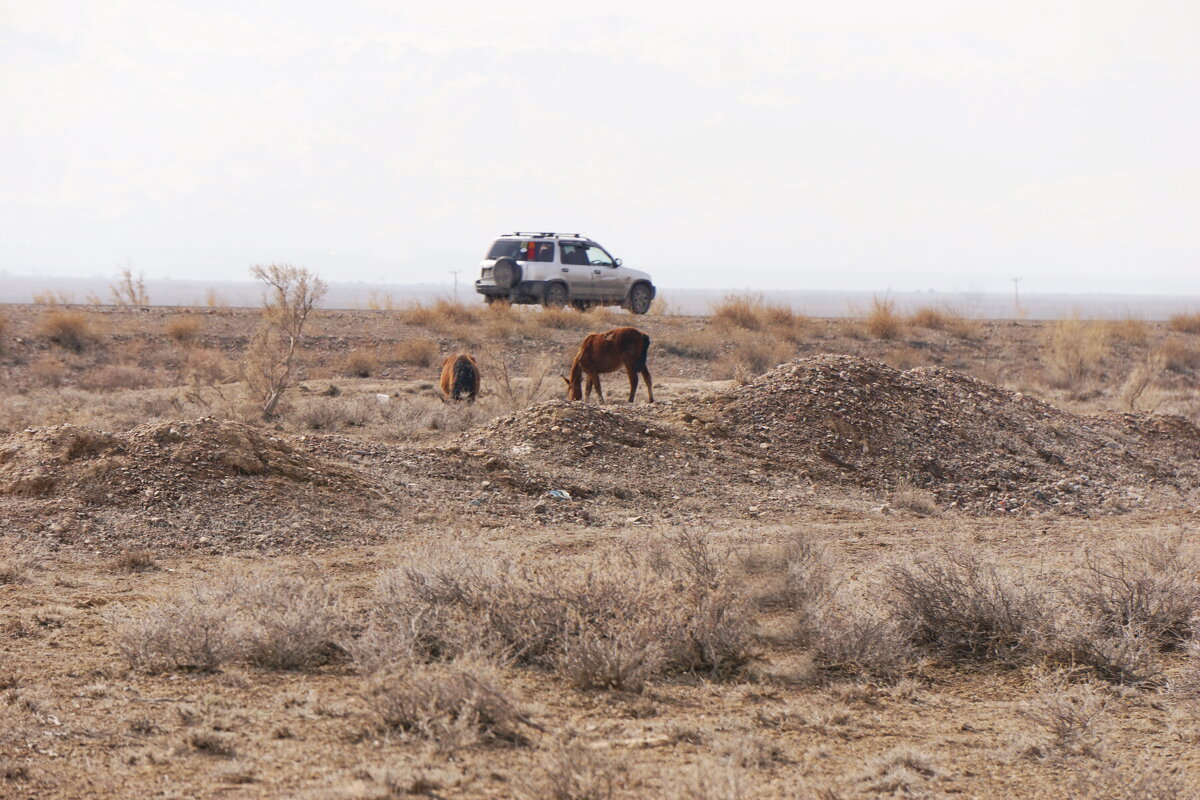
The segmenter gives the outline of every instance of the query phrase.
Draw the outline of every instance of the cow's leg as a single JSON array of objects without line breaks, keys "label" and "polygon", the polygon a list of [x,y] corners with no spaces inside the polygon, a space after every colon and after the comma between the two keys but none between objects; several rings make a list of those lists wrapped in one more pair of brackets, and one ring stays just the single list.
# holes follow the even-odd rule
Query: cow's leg
[{"label": "cow's leg", "polygon": [[[647,368],[643,366],[641,372],[645,380],[645,384],[648,392],[649,401],[652,405],[654,402],[651,376]],[[636,380],[635,384],[634,388],[636,388]],[[632,396],[631,401],[632,403]]]},{"label": "cow's leg", "polygon": [[595,384],[595,388],[598,398],[598,402],[602,405],[605,403],[602,391],[600,379],[598,372],[593,379]]},{"label": "cow's leg", "polygon": [[627,365],[626,368],[630,384],[629,404],[635,402],[636,391],[638,384],[638,374],[634,369],[632,365]]}]

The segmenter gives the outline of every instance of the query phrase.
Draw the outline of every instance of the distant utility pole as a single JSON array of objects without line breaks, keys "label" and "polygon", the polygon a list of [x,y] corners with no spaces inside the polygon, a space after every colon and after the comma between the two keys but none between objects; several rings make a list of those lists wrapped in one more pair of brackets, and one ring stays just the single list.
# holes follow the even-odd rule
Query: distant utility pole
[{"label": "distant utility pole", "polygon": [[1019,276],[1011,279],[1014,284],[1014,315],[1018,317],[1020,316],[1019,294],[1019,283],[1021,279]]},{"label": "distant utility pole", "polygon": [[450,272],[454,277],[454,297],[456,304],[458,301],[458,276],[461,270],[451,270]]}]

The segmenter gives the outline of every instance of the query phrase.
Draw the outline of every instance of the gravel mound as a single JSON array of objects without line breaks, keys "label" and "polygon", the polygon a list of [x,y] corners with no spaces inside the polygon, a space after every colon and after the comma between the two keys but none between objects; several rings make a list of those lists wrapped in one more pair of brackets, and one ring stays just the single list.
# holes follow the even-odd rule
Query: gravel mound
[{"label": "gravel mound", "polygon": [[724,423],[742,440],[752,442],[800,471],[829,480],[890,490],[903,478],[934,493],[940,503],[979,513],[1013,512],[1055,509],[1078,514],[1184,501],[1199,486],[1200,430],[1182,418],[1129,414],[1080,417],[1026,396],[942,368],[926,367],[904,372],[858,357],[823,355],[786,363],[742,386],[722,392],[713,403]]}]

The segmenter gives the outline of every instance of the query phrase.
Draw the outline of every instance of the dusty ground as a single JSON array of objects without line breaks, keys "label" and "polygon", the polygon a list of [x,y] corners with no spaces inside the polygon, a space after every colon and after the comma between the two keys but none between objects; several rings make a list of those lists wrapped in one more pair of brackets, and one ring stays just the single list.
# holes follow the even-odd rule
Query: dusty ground
[{"label": "dusty ground", "polygon": [[[559,372],[582,333],[628,322],[624,313],[564,317],[546,327],[535,310],[504,317],[359,311],[321,312],[304,353],[304,381],[279,422],[263,426],[232,380],[255,323],[250,310],[197,310],[198,331],[175,339],[167,331],[181,310],[89,310],[87,339],[76,353],[41,331],[45,308],[9,307],[3,356],[5,438],[0,441],[0,517],[5,525],[0,575],[0,795],[18,797],[607,797],[838,797],[1195,797],[1200,768],[1200,716],[1190,642],[1152,654],[1155,678],[1123,684],[1044,656],[1011,663],[914,651],[897,673],[821,672],[807,646],[777,633],[782,612],[764,607],[747,620],[752,658],[729,674],[663,674],[638,691],[576,688],[559,669],[501,663],[501,686],[525,715],[523,742],[446,745],[409,731],[379,728],[369,674],[352,654],[376,617],[380,573],[414,559],[458,548],[477,561],[554,574],[585,564],[620,564],[625,555],[689,531],[736,571],[758,551],[797,541],[820,544],[843,596],[877,609],[888,565],[929,561],[945,547],[971,548],[1004,573],[1070,596],[1070,578],[1103,555],[1149,541],[1169,541],[1194,554],[1200,441],[1196,428],[1197,374],[1186,357],[1200,336],[1140,322],[1076,330],[1081,342],[1104,338],[1077,374],[1052,324],[955,320],[954,330],[907,327],[881,339],[859,320],[795,320],[749,329],[693,317],[645,317],[659,404],[584,406],[559,401]],[[317,577],[335,599],[342,624],[321,663],[279,670],[231,658],[213,670],[148,671],[123,652],[122,626],[166,602],[234,574],[269,575],[283,569]],[[432,396],[438,360],[421,350],[482,352],[487,395],[475,406],[446,407]],[[1085,709],[1059,737],[1036,711],[1059,702]],[[353,352],[368,352],[366,377],[349,376]],[[1131,401],[1133,377],[1149,363],[1150,380]],[[609,397],[622,397],[623,377],[608,377]],[[574,790],[553,782],[578,772]]]}]

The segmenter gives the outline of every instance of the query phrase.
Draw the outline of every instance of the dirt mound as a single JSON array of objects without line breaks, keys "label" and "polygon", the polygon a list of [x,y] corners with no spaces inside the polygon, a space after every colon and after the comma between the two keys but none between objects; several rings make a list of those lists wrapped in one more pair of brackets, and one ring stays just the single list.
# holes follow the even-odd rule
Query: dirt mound
[{"label": "dirt mound", "polygon": [[336,511],[369,498],[377,501],[382,495],[351,469],[298,450],[289,441],[243,423],[209,418],[150,424],[115,434],[69,424],[28,430],[0,439],[0,495],[7,495],[4,518],[15,527],[36,530],[47,529],[64,541],[115,542],[178,546],[214,541],[218,532],[224,545],[251,539],[310,543],[334,537],[338,524]]},{"label": "dirt mound", "polygon": [[904,373],[877,362],[854,357],[825,355],[785,364],[743,386],[719,394],[714,404],[722,421],[741,438],[770,453],[773,459],[816,477],[888,490],[904,478],[933,492],[941,502],[976,512],[1011,512],[1056,509],[1078,513],[1143,506],[1150,499],[1178,503],[1199,486],[1200,433],[1187,420],[1136,415],[1076,416],[1034,399],[940,368],[919,368]]}]

